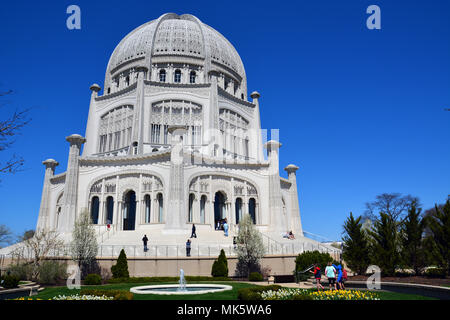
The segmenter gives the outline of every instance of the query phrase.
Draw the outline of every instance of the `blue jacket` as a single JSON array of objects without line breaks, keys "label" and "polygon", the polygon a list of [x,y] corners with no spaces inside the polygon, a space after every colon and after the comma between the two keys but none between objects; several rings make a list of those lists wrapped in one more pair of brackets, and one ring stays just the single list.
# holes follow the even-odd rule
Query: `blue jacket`
[{"label": "blue jacket", "polygon": [[338,275],[337,280],[338,282],[342,280],[343,273],[342,270],[342,266],[340,265],[337,266]]}]

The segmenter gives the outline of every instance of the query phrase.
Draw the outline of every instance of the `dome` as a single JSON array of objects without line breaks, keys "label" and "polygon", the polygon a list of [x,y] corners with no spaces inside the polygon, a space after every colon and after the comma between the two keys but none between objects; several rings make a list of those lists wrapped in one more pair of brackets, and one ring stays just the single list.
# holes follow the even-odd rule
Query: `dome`
[{"label": "dome", "polygon": [[244,67],[240,57],[233,45],[222,35],[218,31],[203,23],[196,17],[186,14],[180,16],[173,13],[168,13],[137,28],[130,33],[118,44],[110,58],[107,69],[105,80],[105,87],[109,86],[110,80],[114,75],[128,67],[145,67],[149,70],[154,59],[160,60],[165,58],[167,62],[178,61],[182,59],[197,63],[202,66],[207,74],[213,71],[219,72],[227,72],[232,77],[246,86],[246,79]]}]

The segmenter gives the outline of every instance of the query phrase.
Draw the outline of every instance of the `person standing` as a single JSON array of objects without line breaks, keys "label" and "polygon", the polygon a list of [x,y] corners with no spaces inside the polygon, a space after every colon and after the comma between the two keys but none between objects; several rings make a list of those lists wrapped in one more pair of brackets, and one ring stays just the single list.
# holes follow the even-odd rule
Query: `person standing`
[{"label": "person standing", "polygon": [[146,235],[145,234],[142,240],[144,245],[144,252],[147,252],[148,251],[147,242],[148,244],[148,239]]},{"label": "person standing", "polygon": [[193,238],[193,237],[197,238],[196,232],[196,228],[194,223],[192,226],[192,228],[191,237],[189,238]]},{"label": "person standing", "polygon": [[224,230],[224,234],[227,238],[228,236],[228,226],[227,221],[225,218],[223,225]]},{"label": "person standing", "polygon": [[189,257],[190,257],[191,245],[191,241],[188,239],[186,243],[186,256]]},{"label": "person standing", "polygon": [[332,290],[332,286],[334,286],[335,291],[336,289],[336,269],[333,267],[331,262],[329,262],[327,267],[325,269],[325,275],[327,276],[329,283],[330,290]]},{"label": "person standing", "polygon": [[343,276],[342,267],[343,266],[339,265],[337,267],[337,287],[341,290],[343,290],[343,286],[342,279]]},{"label": "person standing", "polygon": [[347,281],[347,277],[348,278],[346,269],[345,269],[343,265],[342,268],[342,276],[340,282],[340,284],[341,290],[345,290],[345,281]]}]

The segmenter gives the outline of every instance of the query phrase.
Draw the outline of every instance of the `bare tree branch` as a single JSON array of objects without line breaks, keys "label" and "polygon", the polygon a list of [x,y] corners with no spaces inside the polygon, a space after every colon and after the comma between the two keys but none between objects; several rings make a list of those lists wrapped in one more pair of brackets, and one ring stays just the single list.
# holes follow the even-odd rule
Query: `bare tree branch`
[{"label": "bare tree branch", "polygon": [[380,212],[387,214],[393,221],[397,221],[397,220],[402,218],[410,206],[415,200],[418,206],[419,205],[419,201],[417,197],[413,197],[410,195],[403,196],[398,193],[384,193],[376,196],[376,201],[366,203],[366,210],[363,217],[369,217],[372,221],[376,220]]},{"label": "bare tree branch", "polygon": [[[9,148],[13,145],[15,141],[13,137],[20,134],[20,130],[30,122],[29,113],[30,109],[24,109],[26,110],[19,111],[15,110],[12,115],[6,117],[6,119],[0,119],[0,152],[5,150]],[[13,155],[12,158],[5,162],[0,162],[0,173],[8,173],[13,174],[19,171],[24,162],[23,158]],[[12,93],[14,91],[10,90],[5,92],[0,92],[0,97],[4,97]],[[0,105],[0,108],[5,106],[4,105]]]}]

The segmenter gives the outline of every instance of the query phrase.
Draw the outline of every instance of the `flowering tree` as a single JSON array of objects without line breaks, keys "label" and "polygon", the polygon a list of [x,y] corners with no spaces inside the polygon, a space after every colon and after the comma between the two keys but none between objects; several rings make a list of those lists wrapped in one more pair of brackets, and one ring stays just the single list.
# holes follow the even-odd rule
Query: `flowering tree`
[{"label": "flowering tree", "polygon": [[248,277],[251,272],[260,271],[260,261],[263,256],[265,251],[261,234],[255,227],[252,219],[249,214],[245,214],[239,223],[239,230],[237,238],[237,244],[236,248],[238,260],[236,271],[239,275]]},{"label": "flowering tree", "polygon": [[98,246],[94,226],[93,228],[91,217],[89,211],[83,210],[80,215],[75,222],[74,229],[72,234],[73,238],[71,245],[71,252],[73,260],[77,262],[80,269],[83,275],[87,275],[86,274],[97,270],[92,270],[92,267],[95,267],[96,263],[96,258],[98,251]]}]

